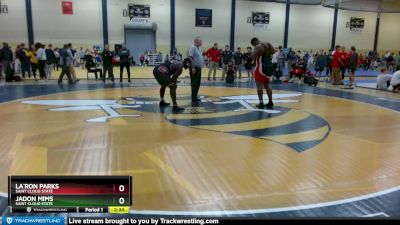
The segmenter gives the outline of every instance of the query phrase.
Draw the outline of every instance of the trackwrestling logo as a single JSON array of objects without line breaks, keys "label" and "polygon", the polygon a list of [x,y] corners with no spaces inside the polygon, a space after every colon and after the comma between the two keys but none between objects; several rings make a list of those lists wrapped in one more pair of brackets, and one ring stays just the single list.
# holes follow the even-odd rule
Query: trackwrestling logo
[{"label": "trackwrestling logo", "polygon": [[[252,137],[280,143],[285,145],[299,152],[309,149],[319,144],[328,136],[330,129],[329,124],[319,116],[303,111],[280,106],[276,106],[273,110],[255,108],[254,105],[258,103],[258,97],[255,95],[240,95],[234,96],[211,97],[201,96],[201,107],[188,107],[181,113],[176,114],[169,111],[170,107],[164,108],[159,108],[158,104],[159,102],[158,98],[150,97],[128,97],[117,100],[42,100],[22,101],[23,104],[55,106],[60,108],[50,108],[48,111],[59,112],[97,110],[101,110],[108,115],[99,117],[87,119],[86,122],[93,123],[104,123],[113,118],[134,117],[139,117],[143,116],[141,112],[166,114],[166,120],[173,124],[216,132],[220,132]],[[301,93],[289,93],[285,94],[273,94],[274,103],[289,104],[299,102],[296,98],[302,95]],[[181,105],[190,104],[190,97],[184,96],[177,99]],[[121,114],[117,109],[129,109],[135,111],[131,114]]]}]

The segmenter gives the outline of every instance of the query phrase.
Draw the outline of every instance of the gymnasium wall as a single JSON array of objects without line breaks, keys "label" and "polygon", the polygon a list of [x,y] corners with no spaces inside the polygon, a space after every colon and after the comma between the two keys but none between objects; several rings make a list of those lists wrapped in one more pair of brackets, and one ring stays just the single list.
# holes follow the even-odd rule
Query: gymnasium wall
[{"label": "gymnasium wall", "polygon": [[0,14],[0,42],[7,42],[14,48],[20,43],[24,42],[27,43],[28,41],[27,22],[26,15],[25,0],[2,0],[2,5],[8,5],[9,14]]},{"label": "gymnasium wall", "polygon": [[400,14],[397,14],[385,13],[381,15],[380,28],[380,30],[378,42],[378,48],[382,51],[395,51],[395,55],[399,55],[400,47],[400,27],[399,23],[400,19]]},{"label": "gymnasium wall", "polygon": [[35,42],[51,43],[55,46],[61,46],[62,44],[71,42],[76,47],[84,46],[86,48],[92,49],[93,45],[97,44],[102,45],[103,41],[101,10],[101,1],[97,0],[73,0],[73,15],[63,15],[62,12],[61,0],[32,0],[32,16]]},{"label": "gymnasium wall", "polygon": [[331,45],[333,25],[334,14],[334,10],[332,9],[321,6],[307,5],[291,5],[290,12],[289,22],[289,26],[288,47],[291,47],[295,49],[303,49],[316,50],[323,49],[328,50]]},{"label": "gymnasium wall", "polygon": [[[73,43],[75,47],[82,47],[90,48],[95,44],[102,45],[103,41],[101,0],[73,0],[73,15],[62,15],[61,0],[32,0],[32,13],[35,42],[52,43],[57,46],[67,42]],[[176,0],[175,37],[177,47],[185,55],[195,36],[201,36],[203,40],[203,49],[209,48],[214,42],[218,42],[221,48],[230,41],[231,0]],[[275,46],[283,45],[285,17],[285,4],[239,0],[236,1],[235,46],[247,47],[253,35],[270,42]],[[298,49],[330,49],[334,10],[318,6],[308,6],[292,4],[290,13],[288,46]],[[170,0],[108,0],[108,18],[109,40],[111,45],[124,42],[124,24],[129,22],[129,18],[122,15],[122,9],[128,9],[128,3],[149,4],[151,8],[151,20],[157,24],[157,50],[169,53],[170,45]],[[336,43],[348,47],[354,45],[359,50],[369,50],[373,48],[377,13],[345,11],[339,9]],[[13,48],[19,43],[28,41],[25,0],[2,0],[2,4],[8,5],[9,14],[0,14],[0,42],[9,42]],[[391,50],[397,53],[400,49],[398,21],[400,21],[400,14],[382,14],[378,46],[379,51]],[[195,27],[195,8],[212,9],[213,23],[212,28]],[[270,12],[270,24],[267,29],[255,29],[247,20],[253,11],[262,12]],[[350,17],[360,17],[365,19],[365,26],[361,34],[353,33],[346,27],[346,23],[350,21]]]},{"label": "gymnasium wall", "polygon": [[170,1],[168,0],[108,0],[108,19],[109,41],[111,45],[123,43],[125,41],[124,36],[124,24],[130,23],[129,17],[123,17],[122,13],[123,9],[128,9],[128,4],[131,3],[147,5],[150,5],[150,15],[152,22],[157,24],[156,38],[157,50],[164,52],[169,52],[170,48]]},{"label": "gymnasium wall", "polygon": [[[190,0],[176,0],[175,20],[176,30],[176,46],[183,55],[186,55],[189,47],[193,45],[193,40],[195,36],[200,36],[203,41],[203,45],[202,49],[204,50],[212,46],[214,42],[218,42],[221,48],[222,47],[230,42],[230,29],[231,7],[231,0]],[[212,9],[212,27],[195,27],[195,8],[204,9]]]},{"label": "gymnasium wall", "polygon": [[[336,44],[345,46],[348,51],[351,46],[355,46],[357,50],[362,51],[367,51],[373,49],[374,45],[374,40],[376,27],[376,23],[377,13],[363,12],[349,11],[339,10],[338,17],[337,31],[336,40]],[[349,22],[351,17],[364,18],[364,28],[361,33],[355,33],[350,31],[350,28],[346,28],[346,23]]]},{"label": "gymnasium wall", "polygon": [[[268,41],[274,46],[283,45],[286,7],[285,4],[280,4],[268,2],[263,2],[243,1],[241,0],[236,2],[236,13],[235,36],[235,47],[242,47],[242,51],[248,46],[250,46],[250,41],[252,37],[258,37],[262,40]],[[247,23],[247,18],[251,16],[253,11],[256,12],[270,12],[270,23],[267,29],[257,29],[253,27],[252,23]]]}]

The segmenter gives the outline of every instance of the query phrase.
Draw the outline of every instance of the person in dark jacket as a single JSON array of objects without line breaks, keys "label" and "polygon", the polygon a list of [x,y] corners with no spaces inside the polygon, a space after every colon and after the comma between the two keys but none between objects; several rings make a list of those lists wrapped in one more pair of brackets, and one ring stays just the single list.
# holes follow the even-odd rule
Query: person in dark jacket
[{"label": "person in dark jacket", "polygon": [[45,71],[47,79],[51,79],[51,77],[54,65],[55,59],[55,54],[52,48],[52,44],[49,44],[47,49],[45,51],[46,56],[46,60]]},{"label": "person in dark jacket", "polygon": [[229,45],[225,45],[225,49],[222,53],[221,55],[222,61],[222,79],[220,80],[224,80],[225,79],[225,75],[227,72],[227,67],[228,63],[232,60],[233,54],[231,50],[229,49]]},{"label": "person in dark jacket", "polygon": [[130,75],[130,57],[131,55],[129,49],[127,49],[125,44],[123,44],[121,49],[120,50],[119,54],[120,60],[119,64],[120,66],[120,82],[122,82],[123,72],[124,67],[126,68],[128,75],[128,80],[129,84],[131,82]]},{"label": "person in dark jacket", "polygon": [[109,45],[105,45],[104,50],[102,54],[103,66],[103,82],[105,82],[107,74],[108,72],[109,77],[114,84],[113,66],[113,62],[112,62],[114,55],[109,49]]},{"label": "person in dark jacket", "polygon": [[236,52],[233,55],[234,66],[236,67],[235,80],[237,77],[237,73],[239,73],[239,79],[241,79],[241,71],[243,63],[244,56],[241,52],[241,48],[239,47],[238,47]]},{"label": "person in dark jacket", "polygon": [[21,67],[22,77],[25,78],[25,74],[27,71],[29,78],[31,75],[31,68],[29,60],[28,56],[27,58],[28,52],[28,48],[27,50],[24,43],[22,43],[21,42],[19,51],[17,53],[21,63]]},{"label": "person in dark jacket", "polygon": [[[2,49],[0,49],[0,63],[2,66],[2,68],[6,76],[6,80],[12,79],[12,75],[11,64],[13,60],[13,53],[10,48],[8,44],[9,43],[3,43]],[[2,76],[2,72],[0,69],[0,77]]]}]

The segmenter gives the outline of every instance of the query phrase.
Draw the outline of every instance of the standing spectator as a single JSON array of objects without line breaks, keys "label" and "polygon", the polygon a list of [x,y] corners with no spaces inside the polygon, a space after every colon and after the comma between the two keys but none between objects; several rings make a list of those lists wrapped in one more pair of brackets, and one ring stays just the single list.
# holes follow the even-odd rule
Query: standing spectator
[{"label": "standing spectator", "polygon": [[243,60],[244,56],[243,55],[241,52],[241,49],[242,48],[238,47],[236,52],[233,55],[234,64],[236,68],[235,77],[236,80],[237,76],[237,72],[239,75],[239,79],[241,79],[241,74],[242,76],[241,72],[242,70]]},{"label": "standing spectator", "polygon": [[342,82],[340,74],[340,70],[344,65],[343,61],[342,61],[341,57],[342,51],[341,53],[341,48],[338,44],[336,47],[335,53],[333,54],[332,65],[331,63],[332,71],[332,77],[331,79],[332,85],[340,85]]},{"label": "standing spectator", "polygon": [[54,65],[56,58],[55,59],[55,54],[52,48],[52,44],[49,44],[47,49],[45,50],[46,56],[46,67],[45,71],[47,79],[51,79],[51,77]]},{"label": "standing spectator", "polygon": [[333,54],[333,50],[329,50],[329,53],[327,57],[326,68],[326,79],[329,80],[329,77],[332,76],[332,66]]},{"label": "standing spectator", "polygon": [[22,77],[25,78],[25,73],[27,72],[29,77],[31,76],[31,72],[29,58],[27,57],[28,53],[28,51],[25,47],[25,44],[23,43],[20,44],[20,49],[18,53],[19,54],[19,58],[21,63],[21,67]]},{"label": "standing spectator", "polygon": [[250,74],[251,74],[251,78],[255,77],[254,76],[253,70],[254,64],[254,60],[251,56],[252,54],[252,47],[248,46],[250,47],[247,47],[247,53],[245,53],[244,58],[245,64],[245,68],[247,72],[248,78],[250,78]]},{"label": "standing spectator", "polygon": [[320,77],[323,71],[327,65],[327,57],[325,53],[324,54],[324,50],[320,50],[320,52],[316,57],[316,74],[319,78]]},{"label": "standing spectator", "polygon": [[220,80],[224,80],[225,79],[225,75],[227,71],[227,67],[228,63],[232,60],[233,54],[231,50],[229,49],[229,45],[225,45],[225,49],[222,53],[221,55],[222,59],[222,79]]},{"label": "standing spectator", "polygon": [[313,67],[315,64],[314,60],[314,56],[315,55],[311,54],[307,57],[306,56],[304,60],[307,64],[306,67],[307,71],[311,71]]},{"label": "standing spectator", "polygon": [[28,57],[30,61],[31,66],[34,79],[37,81],[36,76],[36,72],[38,69],[38,61],[36,57],[36,49],[34,45],[31,45],[29,50],[28,53]]},{"label": "standing spectator", "polygon": [[393,65],[394,59],[393,54],[389,52],[387,57],[386,60],[386,67],[390,73],[391,72],[393,71]]},{"label": "standing spectator", "polygon": [[112,60],[114,56],[114,55],[109,49],[109,45],[105,45],[104,50],[102,54],[103,64],[103,82],[105,82],[107,74],[108,72],[109,77],[114,84],[113,66]]},{"label": "standing spectator", "polygon": [[68,43],[68,50],[67,48],[68,53],[71,53],[72,57],[72,63],[73,64],[69,65],[70,73],[74,82],[78,82],[79,80],[77,78],[76,73],[74,69],[74,67],[76,60],[76,51],[72,48],[72,44],[70,43]]},{"label": "standing spectator", "polygon": [[355,85],[355,72],[358,66],[358,52],[357,54],[356,49],[353,45],[351,48],[351,51],[349,53],[349,79],[350,83],[349,86],[352,87]]},{"label": "standing spectator", "polygon": [[128,80],[129,84],[131,82],[130,66],[130,61],[131,54],[129,49],[127,49],[125,44],[122,44],[122,45],[121,49],[119,53],[120,61],[119,63],[120,67],[120,82],[122,82],[123,78],[123,69],[126,68],[128,76]]},{"label": "standing spectator", "polygon": [[59,52],[60,56],[60,63],[59,63],[62,68],[62,71],[60,75],[58,80],[58,84],[62,84],[62,81],[65,74],[66,74],[70,85],[75,83],[72,79],[70,72],[70,65],[72,65],[73,61],[73,57],[71,51],[68,51],[68,44],[65,44],[62,50],[61,48]]},{"label": "standing spectator", "polygon": [[147,67],[149,63],[150,58],[147,51],[146,50],[145,59],[145,67]]},{"label": "standing spectator", "polygon": [[[347,67],[348,69],[349,61],[349,53],[346,53],[346,50],[344,46],[341,49],[341,54],[340,56],[341,60],[343,63],[340,68],[341,72],[342,81],[343,82],[345,76],[346,70]],[[344,83],[340,83],[342,84]]]},{"label": "standing spectator", "polygon": [[85,52],[83,48],[84,47],[80,47],[80,50],[78,54],[79,56],[80,61],[79,64],[80,64],[82,69],[86,68],[85,67]]},{"label": "standing spectator", "polygon": [[201,77],[202,67],[204,66],[204,62],[203,55],[200,49],[201,45],[202,45],[202,41],[200,37],[195,37],[194,40],[194,45],[189,49],[188,54],[188,55],[192,61],[191,67],[190,69],[191,89],[192,89],[191,93],[192,105],[194,106],[198,106],[199,104],[200,99],[198,99],[198,92],[200,87],[201,81]]},{"label": "standing spectator", "polygon": [[216,70],[217,70],[220,59],[220,53],[218,49],[218,43],[214,43],[213,47],[208,49],[205,53],[205,54],[210,60],[210,64],[208,74],[208,81],[210,81],[211,73],[213,70],[213,79],[215,82],[216,78]]},{"label": "standing spectator", "polygon": [[140,60],[140,64],[143,68],[144,66],[144,54],[141,54],[139,60]]},{"label": "standing spectator", "polygon": [[396,59],[396,71],[400,70],[400,51]]},{"label": "standing spectator", "polygon": [[15,52],[14,69],[14,74],[18,75],[19,74],[21,73],[21,67],[20,54],[21,50],[20,45],[17,45]]},{"label": "standing spectator", "polygon": [[283,50],[282,46],[279,46],[278,49],[278,57],[277,55],[278,60],[278,64],[277,66],[280,72],[283,72],[283,70],[285,66],[285,57],[286,59],[285,52]]},{"label": "standing spectator", "polygon": [[2,49],[0,49],[0,63],[2,67],[3,71],[0,70],[0,77],[2,77],[2,72],[4,71],[6,81],[8,82],[12,80],[12,73],[11,64],[13,60],[13,53],[10,48],[7,42],[2,44]]},{"label": "standing spectator", "polygon": [[59,48],[55,48],[54,52],[55,56],[55,60],[54,64],[55,64],[54,70],[58,70],[57,71],[59,70],[60,60],[60,56],[59,52],[60,50]]},{"label": "standing spectator", "polygon": [[45,51],[44,47],[45,47],[44,45],[40,43],[36,43],[35,46],[36,50],[37,48],[36,57],[38,61],[38,67],[40,75],[40,79],[43,80],[47,80],[45,70],[46,59],[47,60]]}]

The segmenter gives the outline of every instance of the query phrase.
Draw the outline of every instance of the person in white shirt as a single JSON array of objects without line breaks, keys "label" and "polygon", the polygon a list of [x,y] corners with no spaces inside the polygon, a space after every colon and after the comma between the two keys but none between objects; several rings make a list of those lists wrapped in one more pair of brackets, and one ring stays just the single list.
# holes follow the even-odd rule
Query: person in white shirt
[{"label": "person in white shirt", "polygon": [[390,86],[390,82],[392,78],[392,76],[391,75],[387,73],[387,69],[386,68],[382,68],[381,70],[381,74],[378,75],[377,80],[377,89],[382,90],[388,90],[386,89]]},{"label": "person in white shirt", "polygon": [[40,79],[47,80],[45,70],[45,66],[47,58],[46,59],[45,47],[44,45],[40,43],[36,43],[35,46],[36,50],[37,48],[36,57],[38,61],[38,67],[40,75]]},{"label": "person in white shirt", "polygon": [[392,75],[392,78],[390,82],[390,88],[389,86],[388,90],[391,91],[397,92],[395,91],[400,90],[400,70],[396,72]]}]

